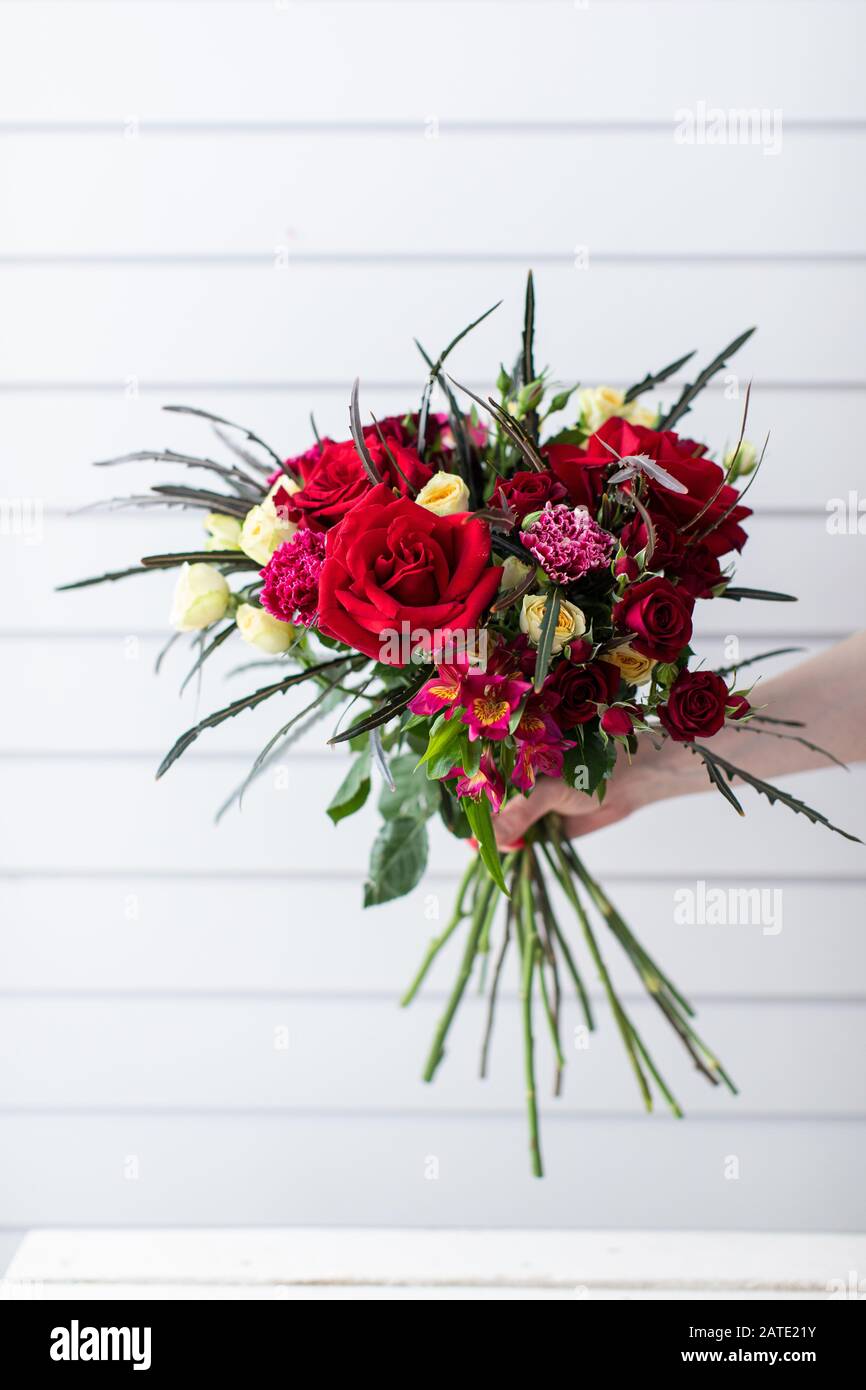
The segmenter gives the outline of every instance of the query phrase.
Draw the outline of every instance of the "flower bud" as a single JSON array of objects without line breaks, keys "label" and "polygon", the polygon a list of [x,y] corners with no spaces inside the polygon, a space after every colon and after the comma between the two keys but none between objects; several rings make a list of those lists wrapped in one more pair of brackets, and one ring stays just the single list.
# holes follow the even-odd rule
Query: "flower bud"
[{"label": "flower bud", "polygon": [[730,471],[728,482],[734,482],[737,478],[747,476],[753,472],[758,463],[758,451],[756,446],[753,442],[744,439],[735,454],[733,449],[729,450],[724,457],[724,468]]},{"label": "flower bud", "polygon": [[292,624],[276,619],[263,608],[243,602],[238,607],[236,615],[237,628],[243,640],[262,651],[271,654],[278,654],[288,650],[295,638],[295,629]]},{"label": "flower bud", "polygon": [[213,512],[207,515],[204,520],[204,525],[209,534],[204,546],[204,550],[231,550],[240,551],[241,521],[235,517],[225,514]]},{"label": "flower bud", "polygon": [[621,671],[623,679],[629,684],[640,685],[647,683],[651,679],[653,670],[656,666],[656,661],[637,652],[630,644],[625,643],[607,652],[599,653],[599,659],[614,665]]},{"label": "flower bud", "polygon": [[170,618],[171,625],[178,631],[194,631],[206,628],[221,620],[227,611],[232,596],[226,579],[214,566],[204,563],[185,563],[181,569],[175,590]]},{"label": "flower bud", "polygon": [[262,566],[266,565],[277,548],[297,531],[297,525],[289,520],[284,506],[279,505],[277,499],[280,492],[291,494],[299,490],[299,485],[291,479],[281,476],[275,483],[262,503],[251,508],[243,521],[239,541],[242,551]]},{"label": "flower bud", "polygon": [[519,586],[530,572],[530,566],[522,562],[517,556],[509,555],[503,563],[503,571],[499,588],[499,593],[504,593]]},{"label": "flower bud", "polygon": [[[558,654],[568,643],[582,636],[586,629],[586,623],[583,611],[567,600],[561,599],[551,650],[552,655]],[[548,598],[546,594],[533,594],[524,596],[520,618],[520,628],[528,637],[530,642],[535,646],[539,645],[544,614]]]},{"label": "flower bud", "polygon": [[415,503],[438,516],[445,516],[466,512],[468,508],[469,490],[464,480],[458,475],[442,471],[433,475],[417,495]]}]

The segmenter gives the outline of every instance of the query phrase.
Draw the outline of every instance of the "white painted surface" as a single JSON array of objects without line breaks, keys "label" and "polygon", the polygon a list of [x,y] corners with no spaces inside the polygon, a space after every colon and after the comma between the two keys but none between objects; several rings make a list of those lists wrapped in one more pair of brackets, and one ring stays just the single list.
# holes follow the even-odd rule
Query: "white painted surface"
[{"label": "white painted surface", "polygon": [[[24,1239],[7,1272],[0,1298],[64,1298],[68,1297],[362,1299],[545,1299],[610,1300],[703,1298],[826,1299],[847,1293],[850,1269],[862,1268],[866,1250],[864,1237],[814,1235],[628,1231],[542,1232],[516,1229],[475,1231],[301,1230],[151,1231],[33,1231]],[[848,1296],[863,1296],[856,1279]]]},{"label": "white painted surface", "polygon": [[[865,11],[859,3],[593,0],[592,4],[193,3],[2,4],[0,8],[0,306],[0,451],[3,496],[36,498],[45,508],[40,544],[0,535],[4,679],[0,684],[0,1230],[53,1224],[488,1226],[848,1230],[866,1227],[862,1188],[866,1109],[861,1066],[866,998],[862,851],[749,798],[746,827],[721,802],[681,803],[600,834],[586,849],[641,934],[689,995],[743,1088],[739,1100],[703,1092],[675,1055],[669,1070],[691,1113],[686,1124],[640,1116],[608,1017],[589,1054],[574,1055],[564,1102],[546,1107],[546,1182],[527,1178],[513,1001],[503,1007],[490,1082],[475,1081],[479,1012],[471,1001],[435,1088],[416,1082],[430,1020],[451,980],[453,954],[431,976],[430,999],[406,1016],[394,1004],[431,932],[430,899],[451,894],[463,851],[438,836],[430,880],[408,900],[364,917],[358,906],[372,817],[333,829],[321,814],[345,764],[309,733],[289,760],[290,793],[265,780],[216,832],[210,816],[274,727],[267,708],[218,732],[157,787],[151,773],[168,742],[197,717],[194,695],[175,699],[185,662],[174,652],[155,682],[171,579],[62,596],[52,586],[196,535],[196,519],[63,515],[66,508],[139,487],[154,471],[90,472],[85,463],[148,444],[209,447],[208,434],[158,408],[182,400],[250,422],[286,454],[307,446],[311,406],[323,431],[345,433],[348,382],[360,371],[365,401],[380,414],[415,403],[420,381],[412,334],[434,349],[490,302],[506,303],[454,356],[460,377],[482,386],[516,341],[524,268],[537,268],[540,351],[562,379],[630,381],[693,346],[707,357],[749,322],[761,328],[737,366],[739,388],[754,377],[753,433],[773,431],[740,580],[799,593],[797,606],[712,604],[700,611],[698,650],[715,661],[732,634],[748,653],[795,643],[816,651],[863,622],[864,538],[827,535],[826,504],[863,485],[858,446],[866,385],[862,157],[866,109],[859,69]],[[783,931],[674,925],[673,892],[698,880],[783,889]],[[782,151],[676,145],[673,112],[696,103],[782,109]],[[791,784],[841,824],[865,832],[866,777],[827,772]],[[688,425],[720,446],[737,434],[740,406],[727,383],[707,393]],[[229,652],[204,683],[202,712],[240,688]],[[526,69],[528,27],[543,48],[543,62]],[[510,203],[500,189],[506,175],[532,190]],[[272,1028],[288,1023],[292,1048],[275,1054]],[[622,989],[636,995],[627,967],[611,956]],[[576,248],[589,248],[589,270],[573,269]]]}]

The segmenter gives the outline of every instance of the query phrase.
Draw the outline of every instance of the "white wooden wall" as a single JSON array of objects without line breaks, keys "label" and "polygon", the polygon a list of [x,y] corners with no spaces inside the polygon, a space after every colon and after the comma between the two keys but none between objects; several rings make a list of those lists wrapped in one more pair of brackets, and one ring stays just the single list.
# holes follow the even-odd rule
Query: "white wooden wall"
[{"label": "white wooden wall", "polygon": [[[617,962],[618,974],[691,1116],[685,1123],[642,1116],[610,1017],[588,1052],[573,1052],[565,1099],[545,1107],[546,1182],[527,1178],[514,988],[501,1011],[491,1080],[475,1081],[481,1005],[470,999],[434,1087],[417,1080],[426,1042],[455,963],[446,958],[423,999],[405,1016],[394,1005],[430,933],[428,894],[447,904],[463,850],[437,836],[434,873],[413,898],[364,916],[358,904],[372,817],[332,828],[322,813],[344,765],[311,735],[289,759],[291,790],[263,782],[217,831],[210,816],[274,726],[270,706],[213,734],[157,786],[152,771],[169,741],[195,718],[195,694],[176,700],[183,667],[173,655],[157,682],[151,664],[164,636],[171,578],[56,596],[53,585],[190,539],[196,519],[66,515],[66,509],[150,477],[88,472],[87,462],[142,445],[202,445],[197,427],[159,415],[162,402],[194,403],[250,423],[287,453],[306,448],[311,405],[321,429],[345,433],[348,382],[360,371],[366,403],[381,413],[414,401],[420,376],[412,334],[433,349],[499,297],[505,304],[454,356],[455,373],[480,385],[516,345],[525,267],[537,271],[540,355],[565,379],[627,381],[695,346],[707,357],[750,322],[761,327],[737,368],[755,381],[752,433],[774,428],[740,578],[800,593],[796,607],[711,605],[700,609],[700,649],[715,657],[730,634],[749,652],[794,642],[817,650],[863,622],[864,538],[827,534],[826,502],[861,486],[864,394],[864,9],[860,3],[679,3],[121,3],[0,5],[0,449],[3,497],[43,503],[43,532],[0,536],[3,659],[0,923],[0,1229],[46,1224],[359,1224],[855,1229],[864,1227],[866,964],[863,850],[749,799],[745,826],[720,801],[678,802],[600,834],[585,851],[654,950],[700,1006],[702,1024],[743,1088],[739,1100],[712,1093],[691,1073]],[[673,891],[697,881],[783,888],[784,930],[674,926]],[[673,112],[699,104],[782,110],[783,149],[677,145]],[[866,771],[819,773],[791,784],[835,819],[863,835]],[[736,434],[740,405],[713,389],[693,417],[695,430],[720,443]],[[204,682],[202,713],[240,686],[216,670]],[[286,1026],[290,1047],[275,1051],[274,1029]]]}]

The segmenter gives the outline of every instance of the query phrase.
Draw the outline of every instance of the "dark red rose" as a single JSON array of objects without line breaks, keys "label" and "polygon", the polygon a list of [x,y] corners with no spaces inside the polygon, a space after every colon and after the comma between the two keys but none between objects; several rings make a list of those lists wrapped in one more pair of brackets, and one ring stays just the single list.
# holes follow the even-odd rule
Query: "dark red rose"
[{"label": "dark red rose", "polygon": [[552,473],[533,471],[518,471],[509,479],[497,484],[496,492],[504,497],[516,515],[517,520],[521,522],[529,513],[542,510],[547,502],[561,502],[567,497],[566,487]]},{"label": "dark red rose", "polygon": [[741,523],[752,510],[736,503],[739,495],[735,488],[723,484],[724,473],[720,466],[705,457],[706,445],[678,436],[674,431],[657,431],[613,417],[588,441],[583,456],[583,469],[608,461],[615,464],[615,456],[606,445],[622,456],[645,454],[658,463],[687,489],[686,493],[677,493],[648,478],[650,511],[667,517],[678,526],[684,526],[686,538],[697,537],[706,532],[705,543],[714,555],[721,556],[734,549],[741,550],[747,538]]},{"label": "dark red rose", "polygon": [[619,736],[624,737],[632,733],[633,728],[632,717],[628,710],[622,707],[610,707],[602,715],[600,721],[601,728],[610,736]]},{"label": "dark red rose", "polygon": [[[486,523],[467,513],[438,517],[406,498],[397,498],[386,484],[371,489],[329,534],[325,562],[319,580],[319,629],[375,659],[402,666],[410,659],[403,647],[428,639],[433,650],[445,634],[463,632],[475,626],[497,592],[503,568],[490,565],[490,532]],[[405,635],[399,654],[393,649]]]},{"label": "dark red rose", "polygon": [[661,661],[672,661],[690,640],[692,633],[692,620],[693,598],[662,576],[654,576],[629,586],[613,608],[613,619],[616,625],[634,634],[631,640],[632,647],[642,655]]},{"label": "dark red rose", "polygon": [[564,730],[586,722],[598,714],[598,704],[607,705],[613,700],[619,687],[620,670],[610,662],[596,662],[579,665],[574,660],[565,659],[558,663],[545,686],[545,690],[551,689],[559,698],[552,710],[553,716]]},{"label": "dark red rose", "polygon": [[[655,534],[655,544],[647,566],[652,571],[663,571],[666,577],[680,581],[680,586],[693,597],[711,597],[713,589],[721,581],[721,568],[717,557],[704,542],[693,542],[667,517],[656,514],[651,516]],[[638,515],[622,531],[621,542],[628,554],[619,560],[616,570],[617,574],[624,572],[632,579],[636,576],[636,568],[631,558],[647,546],[647,530],[644,522]]]},{"label": "dark red rose", "polygon": [[[317,531],[327,530],[336,525],[359,500],[371,492],[372,486],[352,440],[337,443],[330,441],[324,443],[317,459],[310,460],[304,455],[304,487],[289,498],[288,519]],[[400,442],[394,434],[386,435],[387,449],[378,435],[365,431],[367,449],[383,481],[404,496],[408,491],[405,479],[419,490],[433,474],[422,462],[414,449]]]},{"label": "dark red rose", "polygon": [[600,447],[599,451],[604,457],[588,457],[586,450],[574,445],[552,443],[543,448],[542,453],[554,475],[564,486],[571,501],[576,505],[586,506],[594,517],[604,490],[606,473],[616,461],[612,454]]},{"label": "dark red rose", "polygon": [[671,738],[680,743],[713,736],[724,724],[727,704],[733,703],[733,699],[723,678],[712,671],[682,671],[670,688],[666,703],[658,707],[659,719]]},{"label": "dark red rose", "polygon": [[741,719],[750,711],[751,707],[749,700],[744,695],[731,693],[728,697],[727,704],[727,713],[729,718],[734,719]]}]

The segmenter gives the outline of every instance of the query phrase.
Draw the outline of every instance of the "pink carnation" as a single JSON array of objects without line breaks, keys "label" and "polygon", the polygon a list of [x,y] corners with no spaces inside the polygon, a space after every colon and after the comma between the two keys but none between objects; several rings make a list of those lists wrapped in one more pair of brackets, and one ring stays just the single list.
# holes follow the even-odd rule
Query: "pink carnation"
[{"label": "pink carnation", "polygon": [[275,551],[265,569],[260,572],[264,582],[261,594],[262,605],[274,617],[285,622],[298,622],[308,627],[315,621],[318,605],[318,584],[325,557],[326,537],[324,533],[302,529]]},{"label": "pink carnation", "polygon": [[530,529],[521,533],[521,540],[554,583],[566,583],[577,580],[589,571],[607,566],[615,539],[599,526],[585,510],[573,510],[566,504],[548,502]]}]

